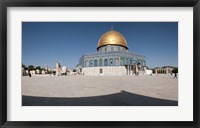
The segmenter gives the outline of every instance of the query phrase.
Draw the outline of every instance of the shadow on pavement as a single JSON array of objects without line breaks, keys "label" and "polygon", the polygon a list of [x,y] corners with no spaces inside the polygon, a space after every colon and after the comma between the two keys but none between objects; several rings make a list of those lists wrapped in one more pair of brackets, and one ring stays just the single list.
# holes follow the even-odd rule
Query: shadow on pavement
[{"label": "shadow on pavement", "polygon": [[178,101],[168,100],[156,98],[140,95],[127,92],[122,90],[121,92],[113,94],[99,96],[87,97],[72,97],[68,98],[50,97],[43,97],[27,96],[23,95],[22,98],[22,106],[178,106]]}]

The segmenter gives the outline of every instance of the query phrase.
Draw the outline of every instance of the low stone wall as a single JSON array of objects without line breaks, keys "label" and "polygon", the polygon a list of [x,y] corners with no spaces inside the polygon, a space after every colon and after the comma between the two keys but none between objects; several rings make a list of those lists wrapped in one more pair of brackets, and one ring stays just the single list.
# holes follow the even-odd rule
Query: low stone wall
[{"label": "low stone wall", "polygon": [[[116,76],[125,75],[127,74],[126,69],[124,66],[114,66],[110,67],[110,66],[108,67],[86,67],[82,69],[82,73],[85,75],[105,75]],[[102,70],[102,73],[100,73],[100,70]]]}]

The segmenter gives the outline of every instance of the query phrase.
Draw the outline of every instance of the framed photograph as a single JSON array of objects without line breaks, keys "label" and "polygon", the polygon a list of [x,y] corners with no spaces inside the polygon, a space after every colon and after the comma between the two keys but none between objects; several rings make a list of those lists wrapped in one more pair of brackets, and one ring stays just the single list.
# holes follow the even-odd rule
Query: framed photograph
[{"label": "framed photograph", "polygon": [[51,0],[43,1],[31,0],[27,1],[19,0],[9,0],[0,2],[1,14],[1,48],[1,69],[0,73],[1,89],[0,123],[1,127],[94,127],[189,127],[187,128],[199,127],[199,66],[199,44],[199,16],[200,4],[199,0],[193,1],[185,0],[165,1],[127,0],[123,1],[119,0],[113,1],[85,1]]}]

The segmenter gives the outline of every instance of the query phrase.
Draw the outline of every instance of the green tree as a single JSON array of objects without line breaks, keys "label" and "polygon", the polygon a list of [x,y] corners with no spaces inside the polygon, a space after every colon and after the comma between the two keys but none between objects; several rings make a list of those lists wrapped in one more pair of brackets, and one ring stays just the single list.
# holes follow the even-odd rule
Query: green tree
[{"label": "green tree", "polygon": [[41,70],[41,68],[42,67],[38,66],[34,69],[38,69]]},{"label": "green tree", "polygon": [[174,68],[172,71],[172,73],[178,73],[178,68]]},{"label": "green tree", "polygon": [[35,70],[34,66],[33,65],[29,65],[28,68],[29,72],[31,70]]},{"label": "green tree", "polygon": [[24,65],[21,66],[24,68],[26,68],[26,66]]},{"label": "green tree", "polygon": [[39,73],[36,71],[36,75],[37,74],[41,74],[41,68],[42,67],[38,66],[34,69],[39,70]]},{"label": "green tree", "polygon": [[22,62],[22,66],[25,70],[26,67]]}]

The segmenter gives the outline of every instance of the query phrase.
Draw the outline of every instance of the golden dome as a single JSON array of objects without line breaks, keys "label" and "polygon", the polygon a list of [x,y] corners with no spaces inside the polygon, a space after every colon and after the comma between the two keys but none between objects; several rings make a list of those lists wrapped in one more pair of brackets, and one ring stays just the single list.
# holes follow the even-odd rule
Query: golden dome
[{"label": "golden dome", "polygon": [[118,31],[110,30],[112,31],[105,32],[101,37],[99,40],[98,44],[98,48],[102,46],[109,45],[113,45],[111,44],[117,45],[124,46],[122,47],[128,48],[127,45],[126,41],[124,37],[121,33],[117,32]]}]

